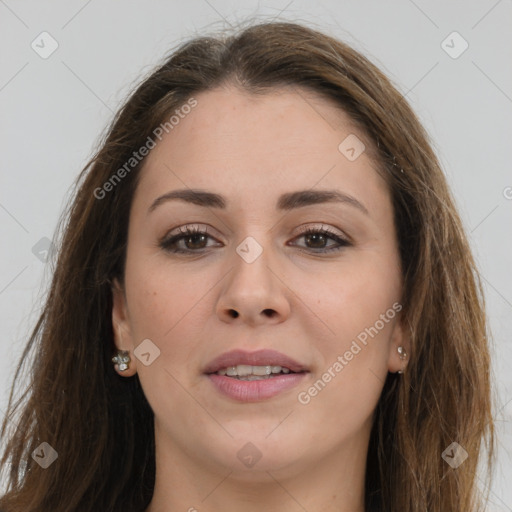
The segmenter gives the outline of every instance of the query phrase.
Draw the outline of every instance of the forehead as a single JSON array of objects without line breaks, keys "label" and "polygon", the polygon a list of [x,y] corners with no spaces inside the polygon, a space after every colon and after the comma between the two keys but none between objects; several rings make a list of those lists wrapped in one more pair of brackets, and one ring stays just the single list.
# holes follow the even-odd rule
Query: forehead
[{"label": "forehead", "polygon": [[[155,196],[176,188],[200,188],[219,191],[244,203],[268,201],[284,192],[300,189],[321,188],[339,188],[356,196],[367,189],[368,202],[375,202],[377,193],[386,193],[385,183],[375,170],[375,164],[368,154],[372,144],[345,112],[332,101],[306,89],[287,87],[272,90],[264,94],[252,94],[229,85],[194,95],[197,104],[179,119],[150,152],[141,171],[141,177],[136,196]],[[360,142],[366,148],[357,159],[352,161],[339,149],[345,140]]]},{"label": "forehead", "polygon": [[[261,148],[256,142],[265,143],[269,149],[293,150],[297,151],[302,143],[308,142],[307,149],[315,148],[320,151],[329,151],[342,133],[355,133],[362,139],[367,138],[339,105],[311,90],[289,86],[271,89],[264,93],[255,94],[230,85],[207,91],[195,95],[197,105],[189,114],[184,116],[172,130],[174,142],[177,147],[185,140],[190,148],[196,143],[204,149],[213,151],[218,145],[232,144],[235,150],[235,143],[245,143],[244,154],[262,156]],[[158,150],[153,153],[158,156]]]}]

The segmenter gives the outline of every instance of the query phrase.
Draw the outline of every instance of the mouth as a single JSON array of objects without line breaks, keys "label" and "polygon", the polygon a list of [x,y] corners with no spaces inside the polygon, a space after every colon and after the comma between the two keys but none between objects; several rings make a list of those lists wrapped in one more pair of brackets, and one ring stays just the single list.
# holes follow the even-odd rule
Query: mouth
[{"label": "mouth", "polygon": [[208,364],[204,370],[205,374],[221,394],[237,401],[248,402],[262,401],[294,387],[309,373],[309,369],[304,365],[281,353],[271,350],[261,350],[254,352],[248,352],[240,350],[235,350],[221,355]]},{"label": "mouth", "polygon": [[206,374],[211,374],[221,372],[226,372],[221,374],[230,376],[230,377],[255,375],[256,376],[268,376],[279,373],[297,373],[308,371],[307,366],[282,353],[269,349],[264,349],[251,352],[238,349],[221,354],[209,363],[202,371]]},{"label": "mouth", "polygon": [[258,366],[239,364],[240,365],[227,367],[215,372],[217,375],[221,375],[241,380],[249,381],[260,380],[265,380],[280,375],[284,375],[292,373],[303,373],[301,372],[295,372],[286,367],[283,367],[279,365],[272,365]]}]

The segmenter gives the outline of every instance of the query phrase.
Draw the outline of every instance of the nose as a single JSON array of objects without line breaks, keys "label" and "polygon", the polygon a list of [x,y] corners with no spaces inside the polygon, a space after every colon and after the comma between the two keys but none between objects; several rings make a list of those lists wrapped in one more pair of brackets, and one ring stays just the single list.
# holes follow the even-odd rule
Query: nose
[{"label": "nose", "polygon": [[231,270],[227,275],[220,293],[217,305],[217,315],[223,322],[241,322],[251,326],[267,323],[281,323],[290,315],[290,305],[288,297],[291,292],[289,288],[281,277],[276,259],[271,257],[270,249],[259,246],[256,254],[261,253],[254,259],[256,247],[253,242],[248,245],[241,244],[230,260]]}]

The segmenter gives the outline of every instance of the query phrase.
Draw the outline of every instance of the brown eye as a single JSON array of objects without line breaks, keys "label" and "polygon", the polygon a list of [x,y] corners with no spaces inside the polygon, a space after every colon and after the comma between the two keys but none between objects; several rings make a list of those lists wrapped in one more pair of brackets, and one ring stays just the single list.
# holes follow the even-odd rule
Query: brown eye
[{"label": "brown eye", "polygon": [[328,239],[325,234],[321,233],[312,233],[314,234],[310,234],[304,235],[307,244],[312,244],[312,248],[318,248],[320,249],[325,248],[325,244],[327,243]]},{"label": "brown eye", "polygon": [[[337,234],[332,232],[325,228],[320,229],[316,228],[307,228],[298,238],[304,238],[307,247],[306,248],[318,253],[327,253],[340,250],[343,248],[351,245],[352,244]],[[327,245],[330,239],[336,242],[330,246]]]},{"label": "brown eye", "polygon": [[[198,253],[212,246],[212,244],[208,245],[208,239],[215,240],[206,231],[196,227],[191,228],[185,227],[179,230],[179,233],[166,238],[160,242],[159,246],[164,250],[171,253],[191,254]],[[340,250],[345,247],[352,245],[349,241],[332,232],[325,228],[309,228],[296,238],[304,238],[306,245],[305,250],[309,250],[313,253],[328,253]],[[329,245],[329,240],[334,242]]]},{"label": "brown eye", "polygon": [[189,228],[185,227],[184,229],[179,231],[179,234],[174,235],[161,241],[160,247],[166,251],[173,253],[188,253],[199,252],[208,247],[207,243],[209,238],[212,238],[206,230],[202,230],[198,228]]}]

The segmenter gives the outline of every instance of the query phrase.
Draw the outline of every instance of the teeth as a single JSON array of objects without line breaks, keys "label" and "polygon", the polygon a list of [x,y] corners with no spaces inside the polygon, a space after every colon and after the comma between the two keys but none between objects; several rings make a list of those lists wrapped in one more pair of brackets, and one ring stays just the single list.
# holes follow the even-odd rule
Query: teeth
[{"label": "teeth", "polygon": [[286,374],[290,373],[290,369],[278,365],[274,366],[269,365],[263,366],[239,365],[235,366],[224,368],[217,372],[218,375],[226,375],[232,377],[242,377],[242,380],[259,380],[260,377],[267,378],[274,374],[284,373]]},{"label": "teeth", "polygon": [[270,375],[261,376],[255,375],[248,375],[250,376],[245,376],[237,377],[239,381],[240,380],[252,381],[257,380],[265,380],[271,377]]},{"label": "teeth", "polygon": [[250,365],[238,365],[236,368],[237,375],[240,376],[248,376],[252,374],[252,366]]}]

